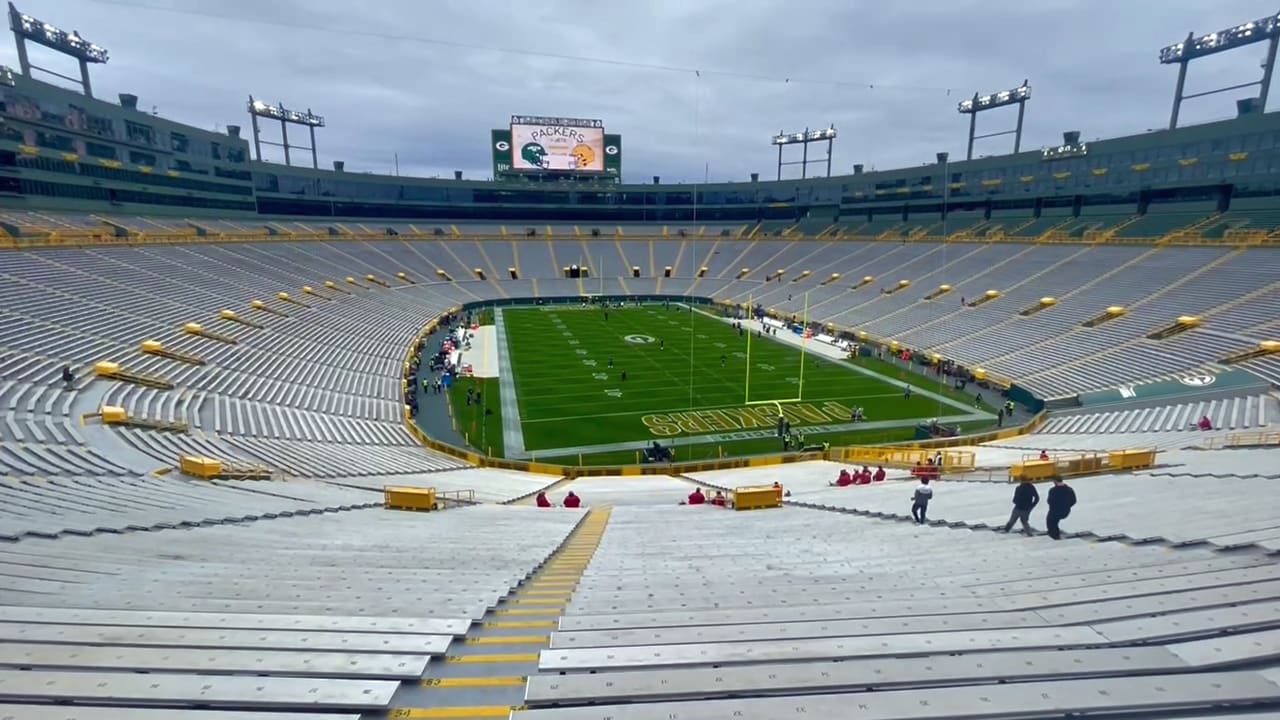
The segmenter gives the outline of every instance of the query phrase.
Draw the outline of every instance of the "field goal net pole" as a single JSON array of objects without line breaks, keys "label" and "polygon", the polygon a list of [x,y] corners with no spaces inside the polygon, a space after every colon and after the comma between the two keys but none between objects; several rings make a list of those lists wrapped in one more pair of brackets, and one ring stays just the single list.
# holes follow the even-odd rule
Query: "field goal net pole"
[{"label": "field goal net pole", "polygon": [[[803,397],[804,369],[807,352],[808,336],[808,311],[809,297],[807,291],[804,295],[804,307],[802,317],[804,331],[800,345],[800,366],[797,393],[794,398],[787,398],[752,401],[750,395],[751,351],[751,333],[747,332],[746,355],[746,375],[744,383],[744,405],[748,406],[773,404],[778,406],[779,415],[782,414],[781,403],[800,402]],[[750,314],[754,312],[753,296],[749,295],[748,300],[748,313]],[[766,324],[761,320],[762,328]]]}]

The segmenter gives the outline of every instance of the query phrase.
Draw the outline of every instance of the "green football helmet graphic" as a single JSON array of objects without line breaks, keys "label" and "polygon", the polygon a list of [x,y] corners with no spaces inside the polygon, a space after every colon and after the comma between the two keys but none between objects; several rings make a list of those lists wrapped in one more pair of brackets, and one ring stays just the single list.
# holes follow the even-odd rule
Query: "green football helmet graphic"
[{"label": "green football helmet graphic", "polygon": [[536,142],[528,142],[521,149],[521,156],[524,161],[530,165],[536,167],[546,167],[546,150],[542,145]]}]

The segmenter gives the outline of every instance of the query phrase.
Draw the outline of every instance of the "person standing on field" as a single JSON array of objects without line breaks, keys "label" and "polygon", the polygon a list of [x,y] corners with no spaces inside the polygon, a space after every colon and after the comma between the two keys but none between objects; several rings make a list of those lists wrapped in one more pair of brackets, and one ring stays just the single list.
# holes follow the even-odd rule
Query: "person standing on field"
[{"label": "person standing on field", "polygon": [[1033,531],[1029,523],[1030,512],[1039,504],[1040,496],[1033,483],[1024,478],[1016,487],[1013,496],[1013,508],[1009,519],[1003,529],[1006,533],[1010,532],[1015,522],[1020,521],[1023,532],[1028,535],[1032,535]]}]

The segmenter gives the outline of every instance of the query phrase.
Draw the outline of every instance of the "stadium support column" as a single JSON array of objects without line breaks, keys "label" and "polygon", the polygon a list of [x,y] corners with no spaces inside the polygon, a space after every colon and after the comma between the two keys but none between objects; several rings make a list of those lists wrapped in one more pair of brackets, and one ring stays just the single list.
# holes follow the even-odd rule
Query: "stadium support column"
[{"label": "stadium support column", "polygon": [[93,96],[90,78],[88,63],[84,58],[79,58],[79,66],[81,77],[81,83],[85,96],[92,98]]},{"label": "stadium support column", "polygon": [[[258,115],[251,113],[251,125],[255,154],[255,161],[262,162],[260,136],[260,130],[258,122]],[[249,100],[252,102],[252,98]]]},{"label": "stadium support column", "polygon": [[1181,105],[1184,95],[1185,81],[1189,62],[1183,60],[1179,64],[1178,74],[1175,87],[1175,91],[1170,120],[1169,129],[1176,129]]},{"label": "stadium support column", "polygon": [[[970,120],[966,157],[967,161],[972,159],[976,133],[976,122],[977,112],[970,112]],[[975,103],[978,97],[976,92],[974,98]]]},{"label": "stadium support column", "polygon": [[[316,148],[315,131],[315,125],[308,126],[310,137],[310,147],[313,160],[313,169],[318,169],[318,157]],[[397,158],[397,176],[398,174],[398,156]]]},{"label": "stadium support column", "polygon": [[286,166],[291,166],[290,155],[290,147],[287,134],[287,122],[282,118],[280,122],[282,134],[282,143]]}]

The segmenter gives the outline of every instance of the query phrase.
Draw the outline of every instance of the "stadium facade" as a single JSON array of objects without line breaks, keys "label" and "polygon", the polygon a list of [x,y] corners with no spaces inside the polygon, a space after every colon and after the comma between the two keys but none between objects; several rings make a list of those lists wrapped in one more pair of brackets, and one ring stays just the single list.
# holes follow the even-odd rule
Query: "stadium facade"
[{"label": "stadium facade", "polygon": [[584,223],[784,223],[819,232],[832,224],[862,220],[941,218],[944,199],[948,213],[1040,215],[1046,211],[1085,215],[1100,207],[1136,215],[1180,202],[1219,212],[1280,193],[1280,115],[1256,112],[1247,104],[1236,119],[1085,143],[1067,132],[1060,147],[971,160],[813,179],[695,185],[627,184],[591,185],[423,179],[288,167],[251,161],[248,143],[234,126],[226,135],[174,122],[137,110],[137,98],[126,97],[124,105],[106,102],[19,75],[7,74],[3,88],[3,136],[0,140],[0,203],[5,207],[175,215],[244,215],[432,220],[550,221]]}]

